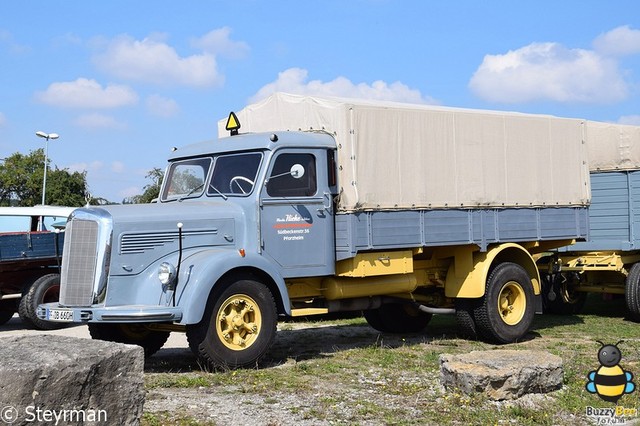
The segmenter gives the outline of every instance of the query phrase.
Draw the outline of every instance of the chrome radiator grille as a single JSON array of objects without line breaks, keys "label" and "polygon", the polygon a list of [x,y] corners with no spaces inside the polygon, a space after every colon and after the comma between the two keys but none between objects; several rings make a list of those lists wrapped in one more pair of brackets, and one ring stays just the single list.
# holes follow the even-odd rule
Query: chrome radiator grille
[{"label": "chrome radiator grille", "polygon": [[99,223],[95,221],[74,219],[69,222],[65,231],[65,237],[61,277],[60,304],[64,306],[88,306],[92,304],[98,252],[98,241]]}]

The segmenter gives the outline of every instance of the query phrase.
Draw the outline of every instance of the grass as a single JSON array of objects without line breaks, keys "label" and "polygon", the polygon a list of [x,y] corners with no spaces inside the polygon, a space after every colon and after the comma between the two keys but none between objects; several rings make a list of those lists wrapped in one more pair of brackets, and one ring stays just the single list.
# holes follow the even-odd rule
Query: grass
[{"label": "grass", "polygon": [[[435,316],[425,333],[401,336],[381,334],[368,327],[363,319],[355,318],[314,323],[310,328],[302,328],[297,323],[286,323],[281,326],[274,346],[263,368],[205,373],[195,365],[172,366],[168,372],[152,366],[146,377],[146,387],[151,391],[170,388],[199,389],[204,393],[221,393],[232,400],[252,397],[252,410],[258,415],[262,409],[277,407],[287,415],[292,425],[304,420],[311,424],[383,424],[406,425],[429,424],[476,425],[562,425],[593,424],[585,415],[586,407],[614,407],[585,390],[588,373],[600,366],[597,357],[600,344],[596,342],[615,343],[621,340],[622,367],[640,378],[640,342],[639,325],[624,319],[624,299],[603,301],[596,295],[591,295],[582,314],[571,316],[537,316],[528,339],[522,342],[499,347],[481,342],[464,340],[457,336],[454,317]],[[439,358],[442,353],[454,354],[497,348],[544,350],[561,357],[564,364],[564,385],[562,390],[530,400],[515,402],[492,402],[480,394],[468,395],[455,391],[444,391],[439,384]],[[195,420],[190,412],[170,414],[145,412],[142,425],[181,424],[188,425]],[[640,406],[639,391],[621,397],[617,405],[632,409]]]}]

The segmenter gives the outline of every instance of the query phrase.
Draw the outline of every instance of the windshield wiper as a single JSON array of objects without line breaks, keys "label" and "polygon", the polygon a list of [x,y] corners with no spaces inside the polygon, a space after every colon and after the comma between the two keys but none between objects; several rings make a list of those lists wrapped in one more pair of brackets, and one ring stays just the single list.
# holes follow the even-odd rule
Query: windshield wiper
[{"label": "windshield wiper", "polygon": [[214,186],[211,184],[208,186],[211,188],[217,193],[221,196],[222,196],[225,201],[229,198],[228,197],[220,191]]},{"label": "windshield wiper", "polygon": [[200,189],[204,186],[204,181],[203,183],[195,187],[186,194],[179,198],[178,201],[179,202],[183,201],[183,200],[191,195]]}]

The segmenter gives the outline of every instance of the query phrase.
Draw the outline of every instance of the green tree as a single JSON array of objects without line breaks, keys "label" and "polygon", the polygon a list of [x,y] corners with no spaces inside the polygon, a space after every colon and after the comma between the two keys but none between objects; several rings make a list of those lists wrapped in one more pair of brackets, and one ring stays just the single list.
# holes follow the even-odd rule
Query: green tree
[{"label": "green tree", "polygon": [[159,198],[160,189],[164,176],[163,170],[159,168],[154,168],[149,171],[145,177],[151,180],[151,183],[144,186],[143,190],[143,194],[130,197],[123,200],[123,204],[136,204],[151,203],[155,199]]},{"label": "green tree", "polygon": [[[0,206],[32,206],[42,203],[42,188],[44,168],[44,149],[40,148],[26,155],[19,153],[14,153],[0,164]],[[52,205],[81,206],[85,204],[87,191],[86,172],[75,172],[71,173],[66,169],[60,169],[56,168],[47,171],[46,203]]]}]

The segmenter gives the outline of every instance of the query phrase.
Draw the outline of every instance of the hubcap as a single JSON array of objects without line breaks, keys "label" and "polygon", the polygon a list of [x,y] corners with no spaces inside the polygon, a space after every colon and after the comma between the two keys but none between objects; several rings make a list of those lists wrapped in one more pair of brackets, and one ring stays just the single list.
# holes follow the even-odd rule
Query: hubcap
[{"label": "hubcap", "polygon": [[526,310],[526,298],[525,293],[521,285],[514,281],[510,281],[503,286],[498,297],[498,307],[502,320],[509,325],[517,325],[522,319]]},{"label": "hubcap", "polygon": [[222,303],[217,315],[216,322],[216,328],[219,339],[229,349],[238,351],[247,349],[255,342],[260,331],[262,320],[260,310],[256,302],[251,297],[242,294],[238,294],[230,297]]}]

